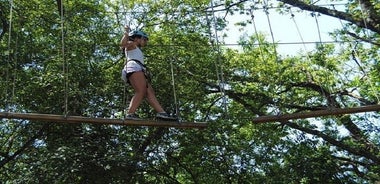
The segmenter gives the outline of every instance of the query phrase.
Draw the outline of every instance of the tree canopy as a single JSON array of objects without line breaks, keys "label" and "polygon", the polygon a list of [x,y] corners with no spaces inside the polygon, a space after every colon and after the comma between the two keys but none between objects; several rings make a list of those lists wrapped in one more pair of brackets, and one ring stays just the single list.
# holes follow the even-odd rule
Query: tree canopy
[{"label": "tree canopy", "polygon": [[[258,124],[252,122],[254,117],[298,113],[332,109],[356,107],[379,104],[380,78],[379,49],[380,41],[380,7],[376,0],[346,1],[328,1],[332,6],[324,6],[312,1],[287,0],[271,1],[222,0],[206,1],[183,0],[179,1],[146,0],[134,1],[94,1],[64,1],[20,0],[16,1],[0,1],[0,93],[0,110],[6,112],[39,113],[122,119],[129,99],[133,93],[131,87],[124,84],[119,76],[125,59],[118,46],[125,24],[148,33],[150,37],[148,46],[144,50],[147,64],[153,74],[152,84],[163,107],[172,114],[179,110],[180,118],[185,121],[209,123],[206,129],[186,129],[151,127],[130,127],[117,125],[63,124],[33,120],[1,119],[0,130],[0,181],[7,183],[356,183],[374,183],[380,181],[380,131],[379,112],[371,112],[300,119]],[[236,24],[246,30],[252,22],[250,12],[259,8],[272,8],[284,15],[292,14],[289,9],[314,12],[344,20],[343,28],[330,33],[337,43],[318,43],[312,51],[293,56],[278,55],[276,43],[266,38],[265,33],[260,32],[242,37],[237,48],[224,47],[222,37],[231,35],[220,34],[227,26],[226,17],[240,14],[248,17]],[[142,104],[138,113],[145,118],[152,117],[155,112],[146,104]],[[334,8],[334,3],[345,4],[340,10]],[[173,93],[178,97],[178,104],[174,104]]]}]

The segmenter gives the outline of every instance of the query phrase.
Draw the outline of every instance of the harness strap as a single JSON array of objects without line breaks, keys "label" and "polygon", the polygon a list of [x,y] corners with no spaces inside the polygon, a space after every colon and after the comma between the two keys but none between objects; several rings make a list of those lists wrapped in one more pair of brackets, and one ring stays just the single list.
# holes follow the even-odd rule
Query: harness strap
[{"label": "harness strap", "polygon": [[146,65],[142,64],[142,62],[136,59],[131,59],[126,62],[130,61],[134,61],[145,69],[147,70],[148,69]]},{"label": "harness strap", "polygon": [[127,63],[129,61],[134,61],[138,64],[143,68],[143,72],[145,77],[147,81],[147,83],[150,83],[151,79],[151,75],[149,71],[148,72],[148,67],[146,65],[142,64],[142,62],[136,59],[129,59],[128,61],[127,59]]}]

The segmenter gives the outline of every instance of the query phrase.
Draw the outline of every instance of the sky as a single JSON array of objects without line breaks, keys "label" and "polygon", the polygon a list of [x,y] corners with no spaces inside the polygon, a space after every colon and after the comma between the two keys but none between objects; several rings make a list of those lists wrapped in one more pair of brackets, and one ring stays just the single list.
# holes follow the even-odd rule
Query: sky
[{"label": "sky", "polygon": [[[270,24],[269,26],[267,14],[261,9],[253,11],[256,28],[258,32],[263,32],[266,36],[268,41],[272,43],[272,38],[270,29],[272,29],[274,42],[280,43],[277,52],[282,55],[294,55],[312,50],[315,46],[315,44],[306,44],[309,42],[330,42],[334,41],[328,33],[335,31],[333,30],[342,28],[342,22],[338,19],[321,14],[315,17],[311,16],[311,12],[304,11],[298,12],[299,8],[291,8],[294,15],[293,19],[290,15],[281,15],[274,9],[269,9],[269,18]],[[250,24],[243,30],[239,30],[240,26],[235,26],[235,23],[244,20],[252,20],[250,15],[236,15],[227,17],[228,24],[226,32],[229,36],[223,41],[230,47],[237,47],[230,44],[236,44],[240,36],[246,34],[251,35],[255,34],[254,25]],[[323,5],[323,2],[319,3]]]}]

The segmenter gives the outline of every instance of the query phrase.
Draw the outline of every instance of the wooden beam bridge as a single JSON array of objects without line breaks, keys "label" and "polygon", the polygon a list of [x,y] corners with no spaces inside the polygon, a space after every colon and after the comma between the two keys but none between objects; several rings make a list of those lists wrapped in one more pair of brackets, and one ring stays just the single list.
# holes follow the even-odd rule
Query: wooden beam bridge
[{"label": "wooden beam bridge", "polygon": [[4,112],[0,112],[0,118],[15,119],[31,120],[47,122],[68,123],[83,123],[113,125],[137,126],[143,126],[164,127],[187,128],[207,128],[207,123],[201,122],[181,122],[150,120],[125,120],[121,119],[101,118],[94,118],[78,116],[74,116],[54,115],[50,114],[28,113],[24,113]]},{"label": "wooden beam bridge", "polygon": [[281,122],[293,119],[302,119],[316,117],[326,116],[337,115],[350,114],[364,112],[376,111],[380,111],[380,105],[368,105],[370,106],[365,106],[340,109],[342,108],[334,108],[323,110],[314,111],[298,113],[290,114],[278,115],[264,116],[258,117],[252,120],[255,123],[278,122]]},{"label": "wooden beam bridge", "polygon": [[[70,123],[82,123],[114,125],[137,126],[164,127],[185,128],[207,128],[207,123],[203,122],[177,122],[167,121],[145,120],[125,120],[121,119],[101,118],[96,118],[77,116],[51,115],[53,114],[26,113],[4,112],[0,112],[0,118],[15,119],[19,119],[41,121],[47,122]],[[380,105],[368,105],[370,106],[365,106],[349,108],[342,109],[338,108],[334,108],[330,109],[299,113],[279,115],[263,116],[252,119],[254,123],[281,122],[290,120],[295,119],[301,119],[317,117],[339,115],[366,112],[376,111],[380,111]]]}]

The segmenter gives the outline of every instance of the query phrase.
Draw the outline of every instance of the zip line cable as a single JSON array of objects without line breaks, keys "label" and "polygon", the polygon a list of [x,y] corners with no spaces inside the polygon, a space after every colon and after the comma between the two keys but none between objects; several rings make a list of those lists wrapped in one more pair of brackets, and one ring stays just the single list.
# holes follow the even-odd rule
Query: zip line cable
[{"label": "zip line cable", "polygon": [[[260,54],[260,58],[264,64],[265,62],[265,60],[269,58],[267,57],[264,58],[264,53],[262,47],[263,43],[262,45],[261,40],[259,37],[259,35],[258,33],[256,24],[254,19],[254,15],[252,9],[254,9],[254,7],[251,7],[251,9],[249,11],[254,29],[254,31],[258,41],[258,45],[257,43],[259,50]],[[276,111],[277,109],[277,115],[280,115],[281,113],[281,112],[278,107],[279,107],[278,105],[278,101],[274,101],[273,105],[278,108],[275,108]],[[277,55],[276,58],[276,64],[278,64],[277,59]],[[273,46],[275,44],[274,41],[272,42]],[[274,38],[273,36],[272,38]]]},{"label": "zip line cable", "polygon": [[364,27],[367,28],[363,30],[364,33],[367,38],[368,36],[368,31],[367,33],[368,29],[367,24],[366,17],[369,16],[367,12],[364,12],[364,10],[362,10],[366,8],[363,8],[363,4],[361,1],[362,0],[358,0],[359,6],[360,4],[361,17],[364,23]]},{"label": "zip line cable", "polygon": [[[276,67],[278,67],[279,61],[278,55],[277,51],[276,46],[274,35],[271,23],[271,20],[269,15],[268,0],[265,0],[263,9],[265,13],[267,20],[267,21],[270,31],[272,42],[273,51],[275,56],[275,61]],[[275,100],[275,97],[273,101],[273,106],[275,107],[273,112],[274,112],[278,115],[282,114],[282,113],[278,104],[278,102],[281,100]],[[278,81],[281,78],[277,78]],[[274,95],[273,95],[274,97],[276,96]]]}]

